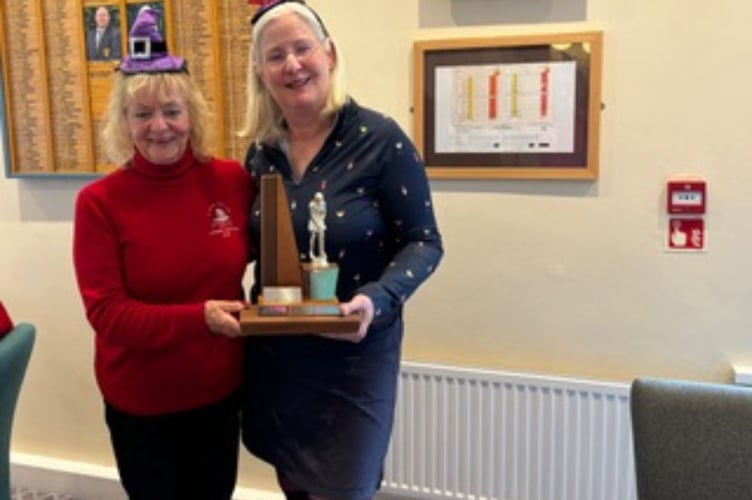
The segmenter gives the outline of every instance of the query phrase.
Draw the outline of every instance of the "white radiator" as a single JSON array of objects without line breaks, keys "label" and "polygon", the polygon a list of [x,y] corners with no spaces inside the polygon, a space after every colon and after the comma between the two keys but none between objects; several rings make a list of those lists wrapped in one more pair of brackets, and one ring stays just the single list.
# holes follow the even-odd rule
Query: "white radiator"
[{"label": "white radiator", "polygon": [[487,371],[403,362],[392,438],[384,469],[382,492],[412,498],[438,498],[476,500],[636,500],[629,406],[629,385],[537,375]]}]

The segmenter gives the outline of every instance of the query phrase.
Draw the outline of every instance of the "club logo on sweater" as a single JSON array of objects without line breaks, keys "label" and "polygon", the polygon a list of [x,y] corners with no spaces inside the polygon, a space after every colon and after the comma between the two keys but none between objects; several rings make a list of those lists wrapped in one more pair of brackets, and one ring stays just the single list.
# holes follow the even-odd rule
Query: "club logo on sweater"
[{"label": "club logo on sweater", "polygon": [[226,238],[231,236],[233,232],[239,231],[239,229],[231,217],[231,210],[224,204],[220,202],[216,202],[211,204],[208,211],[208,216],[210,224],[209,235],[218,235]]}]

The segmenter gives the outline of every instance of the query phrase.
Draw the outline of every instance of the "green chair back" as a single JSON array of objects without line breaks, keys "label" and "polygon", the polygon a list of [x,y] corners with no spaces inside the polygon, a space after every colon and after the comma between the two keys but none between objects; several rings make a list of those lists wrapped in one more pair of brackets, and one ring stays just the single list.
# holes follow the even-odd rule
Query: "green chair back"
[{"label": "green chair back", "polygon": [[10,500],[10,445],[14,414],[21,387],[36,336],[36,329],[34,325],[27,323],[18,323],[13,330],[0,340],[0,500]]}]

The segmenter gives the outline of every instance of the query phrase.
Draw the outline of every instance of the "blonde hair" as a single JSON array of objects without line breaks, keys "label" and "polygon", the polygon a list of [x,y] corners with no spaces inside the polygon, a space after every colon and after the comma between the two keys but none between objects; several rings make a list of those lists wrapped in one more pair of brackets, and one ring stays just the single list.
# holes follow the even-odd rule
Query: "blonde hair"
[{"label": "blonde hair", "polygon": [[301,3],[291,2],[276,6],[260,18],[253,27],[251,45],[249,52],[247,80],[247,104],[243,126],[237,134],[241,137],[249,137],[254,141],[266,141],[280,138],[284,133],[284,117],[281,110],[260,78],[258,72],[262,62],[260,40],[266,26],[271,21],[292,12],[299,17],[311,28],[317,40],[334,53],[334,63],[330,77],[331,83],[327,102],[322,112],[322,116],[329,116],[338,112],[348,100],[344,82],[344,61],[332,38],[328,36],[320,21],[310,8]]},{"label": "blonde hair", "polygon": [[117,164],[123,164],[133,157],[133,144],[126,121],[126,109],[137,94],[143,91],[156,95],[159,101],[166,101],[181,95],[186,99],[190,121],[190,145],[196,158],[204,161],[212,156],[211,150],[213,143],[213,128],[210,123],[212,117],[208,104],[192,78],[185,72],[165,73],[142,73],[129,75],[118,72],[114,75],[113,85],[105,115],[102,133],[103,147],[109,159]]}]

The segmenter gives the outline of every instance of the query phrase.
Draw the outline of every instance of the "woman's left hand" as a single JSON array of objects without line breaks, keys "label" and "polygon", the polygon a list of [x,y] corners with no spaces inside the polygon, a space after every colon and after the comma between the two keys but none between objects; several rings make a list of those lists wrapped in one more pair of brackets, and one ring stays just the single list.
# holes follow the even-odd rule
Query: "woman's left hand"
[{"label": "woman's left hand", "polygon": [[330,334],[322,333],[321,336],[332,339],[343,340],[358,343],[364,339],[374,316],[374,308],[372,300],[367,295],[359,294],[352,298],[349,302],[341,303],[339,307],[343,316],[347,316],[358,313],[360,316],[360,324],[357,332],[350,334]]}]

